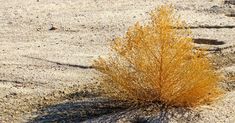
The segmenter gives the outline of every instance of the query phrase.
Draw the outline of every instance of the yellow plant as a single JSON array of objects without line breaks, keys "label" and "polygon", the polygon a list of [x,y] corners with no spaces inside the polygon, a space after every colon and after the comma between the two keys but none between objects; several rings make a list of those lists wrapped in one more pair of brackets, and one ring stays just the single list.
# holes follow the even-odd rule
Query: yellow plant
[{"label": "yellow plant", "polygon": [[209,61],[205,55],[203,50],[196,50],[193,48],[192,39],[190,36],[190,30],[186,27],[184,23],[174,16],[173,10],[168,6],[162,6],[158,9],[157,9],[151,13],[151,21],[145,25],[141,25],[137,22],[132,28],[131,26],[123,38],[117,38],[112,42],[111,46],[113,53],[107,58],[100,58],[94,62],[95,69],[101,72],[101,85],[108,96],[114,99],[122,100],[139,103],[158,102],[166,105],[190,107],[209,102],[217,98],[221,91],[217,86],[219,77],[215,72]]}]

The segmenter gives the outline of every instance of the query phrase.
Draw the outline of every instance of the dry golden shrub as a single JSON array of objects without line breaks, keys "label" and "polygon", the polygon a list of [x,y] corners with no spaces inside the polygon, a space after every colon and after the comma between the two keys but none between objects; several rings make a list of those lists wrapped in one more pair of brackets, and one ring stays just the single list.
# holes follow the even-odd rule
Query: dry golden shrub
[{"label": "dry golden shrub", "polygon": [[223,92],[217,87],[219,78],[215,72],[207,57],[204,55],[204,51],[194,50],[193,48],[192,39],[190,36],[190,31],[180,19],[175,17],[172,9],[168,6],[162,6],[151,13],[151,21],[145,25],[141,25],[137,22],[132,28],[131,26],[123,38],[116,38],[111,45],[113,51],[109,58],[100,58],[94,62],[95,69],[102,73],[101,76],[101,85],[108,96],[114,99],[122,100],[139,103],[152,103],[156,102],[171,106],[177,106],[190,107],[209,102],[215,99]]}]

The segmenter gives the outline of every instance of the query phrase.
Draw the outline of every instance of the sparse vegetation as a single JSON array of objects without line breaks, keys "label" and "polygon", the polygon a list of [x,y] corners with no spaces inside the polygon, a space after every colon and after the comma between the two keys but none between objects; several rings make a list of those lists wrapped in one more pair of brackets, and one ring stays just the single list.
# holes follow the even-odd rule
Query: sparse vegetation
[{"label": "sparse vegetation", "polygon": [[193,50],[192,38],[190,36],[190,31],[180,19],[174,16],[173,10],[168,6],[162,6],[158,9],[157,9],[151,13],[151,21],[144,26],[137,22],[134,26],[129,28],[124,38],[117,38],[112,42],[111,47],[113,52],[108,59],[100,58],[95,61],[94,65],[97,70],[102,73],[101,78],[101,85],[108,96],[114,99],[122,100],[139,103],[158,102],[166,105],[175,106],[192,107],[209,102],[217,98],[222,93],[221,89],[217,87],[219,78],[208,59],[204,54],[203,50]]}]

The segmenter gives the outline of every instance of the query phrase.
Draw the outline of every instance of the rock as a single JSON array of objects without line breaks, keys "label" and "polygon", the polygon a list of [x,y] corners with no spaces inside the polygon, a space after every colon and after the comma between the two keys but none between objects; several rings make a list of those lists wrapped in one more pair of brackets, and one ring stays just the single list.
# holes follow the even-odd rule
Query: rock
[{"label": "rock", "polygon": [[53,31],[51,30],[57,30],[58,28],[52,25],[51,24],[51,28],[49,30]]}]

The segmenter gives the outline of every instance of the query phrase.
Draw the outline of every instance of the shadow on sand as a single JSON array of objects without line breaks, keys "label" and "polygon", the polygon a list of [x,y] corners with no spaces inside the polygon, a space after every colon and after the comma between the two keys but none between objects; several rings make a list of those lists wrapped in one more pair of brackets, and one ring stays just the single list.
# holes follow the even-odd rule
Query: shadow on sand
[{"label": "shadow on sand", "polygon": [[95,118],[105,115],[116,113],[124,110],[131,106],[126,103],[118,101],[112,101],[105,99],[100,98],[97,94],[95,94],[84,92],[76,92],[78,93],[73,93],[66,96],[64,100],[65,101],[60,102],[57,104],[47,106],[37,112],[36,113],[37,117],[29,121],[29,123],[33,123],[58,122],[77,122],[88,121]]},{"label": "shadow on sand", "polygon": [[[121,122],[144,123],[166,123],[170,120],[169,116],[175,114],[175,113],[179,114],[184,117],[185,120],[184,114],[188,111],[177,111],[174,113],[170,112],[166,109],[162,108],[158,105],[138,106],[134,106],[125,102],[116,101],[112,101],[102,98],[97,94],[85,92],[76,92],[78,93],[73,93],[65,96],[64,101],[59,102],[59,103],[47,106],[37,112],[36,113],[37,117],[29,121],[29,123],[34,123],[63,122],[61,123],[68,122],[106,122],[116,122],[120,119],[128,119],[128,121],[121,121]],[[146,113],[149,114],[151,111],[151,117],[147,116]]]}]

